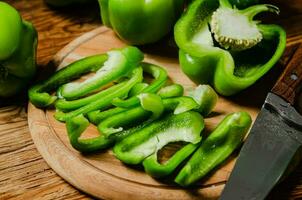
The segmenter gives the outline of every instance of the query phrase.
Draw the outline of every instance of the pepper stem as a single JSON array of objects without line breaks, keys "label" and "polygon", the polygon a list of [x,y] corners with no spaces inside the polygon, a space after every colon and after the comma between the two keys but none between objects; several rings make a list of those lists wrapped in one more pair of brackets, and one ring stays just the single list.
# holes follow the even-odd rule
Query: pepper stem
[{"label": "pepper stem", "polygon": [[254,17],[258,14],[262,12],[270,12],[274,13],[279,14],[280,12],[279,8],[273,5],[267,4],[260,4],[262,5],[258,5],[252,6],[240,11],[243,15],[247,16],[250,21],[252,21]]},{"label": "pepper stem", "polygon": [[232,6],[229,1],[230,0],[219,0],[220,7],[227,8],[232,8]]}]

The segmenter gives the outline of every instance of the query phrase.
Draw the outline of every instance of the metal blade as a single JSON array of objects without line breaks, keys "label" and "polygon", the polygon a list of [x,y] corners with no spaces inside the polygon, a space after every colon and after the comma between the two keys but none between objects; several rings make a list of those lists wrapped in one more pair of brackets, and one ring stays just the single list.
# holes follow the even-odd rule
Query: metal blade
[{"label": "metal blade", "polygon": [[265,102],[255,122],[239,155],[239,157],[219,200],[260,200],[265,198],[274,186],[280,179],[294,156],[301,146],[302,142],[302,117],[293,107],[275,94],[269,93]]}]

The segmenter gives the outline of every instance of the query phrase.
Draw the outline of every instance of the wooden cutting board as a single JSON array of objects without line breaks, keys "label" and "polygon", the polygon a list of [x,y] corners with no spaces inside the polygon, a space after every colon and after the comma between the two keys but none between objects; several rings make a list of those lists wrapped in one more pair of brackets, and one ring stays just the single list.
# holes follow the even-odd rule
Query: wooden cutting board
[{"label": "wooden cutting board", "polygon": [[[66,133],[65,124],[59,122],[54,119],[54,110],[41,110],[36,108],[29,102],[28,109],[28,122],[32,138],[38,150],[49,165],[63,178],[68,182],[77,188],[89,194],[99,198],[108,199],[184,199],[215,199],[220,195],[225,183],[228,178],[233,167],[236,156],[239,152],[235,152],[231,157],[208,176],[200,181],[195,186],[185,189],[174,184],[170,179],[162,180],[156,180],[147,175],[141,167],[133,167],[125,165],[115,158],[111,150],[96,153],[88,155],[81,154],[71,147]],[[249,112],[254,120],[256,116],[268,90],[276,79],[282,68],[279,67],[255,85],[241,94],[231,98],[224,98],[220,97],[219,101],[213,113],[205,120],[206,126],[205,132],[210,132],[223,118],[226,114],[241,110],[245,110]],[[54,66],[64,67],[69,63],[89,55],[105,52],[113,48],[118,48],[126,45],[111,30],[104,27],[101,27],[85,34],[72,42],[63,49],[54,57],[53,62]],[[145,61],[157,64],[164,67],[168,71],[170,79],[175,82],[180,83],[187,89],[197,86],[187,78],[181,71],[178,64],[177,51],[174,44],[170,39],[166,39],[163,43],[148,46],[141,48],[145,53]],[[84,137],[92,137],[99,134],[94,126],[90,126],[86,132]],[[279,65],[284,66],[289,59],[293,48],[289,48]]]}]

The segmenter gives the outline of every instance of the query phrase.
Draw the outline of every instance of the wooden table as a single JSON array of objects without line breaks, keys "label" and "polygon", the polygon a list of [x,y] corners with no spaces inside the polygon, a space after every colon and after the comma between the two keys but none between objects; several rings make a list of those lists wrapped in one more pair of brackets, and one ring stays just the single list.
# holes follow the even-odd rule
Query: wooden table
[{"label": "wooden table", "polygon": [[[36,149],[31,139],[28,127],[26,109],[27,104],[26,95],[21,95],[16,98],[6,101],[0,100],[1,107],[0,110],[0,199],[90,199],[92,198],[80,192],[71,186],[58,176],[45,162]],[[98,5],[94,4],[78,8],[56,9],[47,7],[42,0],[6,0],[19,10],[24,18],[32,22],[36,27],[39,33],[38,59],[37,61],[40,71],[47,69],[47,64],[55,53],[73,39],[78,36],[99,26],[101,21],[99,16]],[[294,45],[302,41],[302,0],[289,1],[285,2],[281,0],[273,0],[281,6],[282,15],[278,19],[278,23],[282,24],[286,29],[288,33],[288,44]],[[300,165],[296,171],[285,181],[275,188],[268,199],[293,199],[302,198],[302,165]]]}]

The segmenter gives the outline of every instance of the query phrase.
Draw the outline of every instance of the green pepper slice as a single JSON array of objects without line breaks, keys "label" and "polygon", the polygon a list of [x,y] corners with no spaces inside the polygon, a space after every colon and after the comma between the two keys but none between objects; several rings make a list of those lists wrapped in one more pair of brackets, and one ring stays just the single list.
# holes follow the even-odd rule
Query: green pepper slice
[{"label": "green pepper slice", "polygon": [[89,113],[90,112],[103,109],[108,107],[112,104],[112,100],[115,98],[119,97],[123,97],[128,94],[128,93],[133,86],[142,80],[142,68],[136,68],[132,71],[132,75],[131,77],[127,82],[126,84],[123,84],[119,86],[116,90],[109,94],[104,97],[105,98],[95,100],[84,106],[70,112],[66,113],[64,113],[60,111],[56,113],[55,114],[55,118],[60,121],[65,121],[81,114],[85,115]]},{"label": "green pepper slice", "polygon": [[111,138],[107,138],[102,135],[99,136],[95,138],[84,139],[80,139],[80,137],[85,130],[86,130],[89,125],[89,122],[82,114],[75,117],[68,120],[67,119],[66,126],[67,130],[69,139],[72,146],[77,150],[84,153],[94,152],[95,151],[104,149],[112,145],[114,141],[115,140]]},{"label": "green pepper slice", "polygon": [[202,142],[200,146],[191,158],[181,170],[175,179],[175,182],[182,186],[189,186],[203,177],[209,172],[216,167],[226,159],[242,142],[252,122],[251,118],[249,114],[245,112],[238,112],[227,115],[225,118],[207,138]]},{"label": "green pepper slice", "polygon": [[140,50],[135,47],[128,46],[124,48],[107,52],[108,59],[104,63],[104,65],[97,70],[93,76],[89,78],[82,82],[76,82],[68,83],[62,86],[59,90],[61,96],[68,100],[78,99],[79,98],[96,91],[101,87],[117,79],[130,73],[134,68],[138,67],[144,56]]},{"label": "green pepper slice", "polygon": [[119,142],[114,145],[113,151],[116,157],[126,164],[138,164],[142,162],[145,158],[153,154],[170,142],[182,141],[196,144],[201,140],[200,133],[204,126],[203,120],[199,113],[191,111],[175,115],[169,115],[150,124],[141,129],[138,130],[125,138]]},{"label": "green pepper slice", "polygon": [[195,144],[193,144],[189,143],[176,152],[170,159],[163,164],[159,164],[157,157],[157,152],[152,155],[148,157],[143,161],[143,165],[146,172],[153,177],[157,178],[161,178],[169,175],[183,162],[199,147],[199,143]]},{"label": "green pepper slice", "polygon": [[215,106],[218,100],[218,96],[212,87],[208,85],[199,85],[199,86],[194,89],[196,90],[191,91],[189,94],[189,96],[193,98],[199,105],[198,112],[199,112],[205,117],[209,115]]},{"label": "green pepper slice", "polygon": [[[146,87],[142,90],[141,89],[141,93],[156,93],[162,87],[163,87],[167,80],[168,76],[166,70],[161,67],[152,64],[146,63],[142,63],[143,70],[154,77],[154,79],[151,84]],[[139,101],[140,102],[137,96],[134,96],[130,98],[129,99],[123,100],[119,98],[114,99],[112,103],[114,105],[118,107],[128,108],[133,107],[139,105]]]},{"label": "green pepper slice", "polygon": [[109,57],[105,54],[100,55],[95,55],[84,58],[72,63],[56,72],[53,76],[41,83],[39,83],[30,88],[28,93],[29,95],[29,100],[36,106],[41,108],[50,106],[56,101],[58,97],[48,94],[55,90],[60,86],[73,80],[80,77],[82,75],[90,72],[94,72],[98,70]]}]

